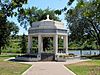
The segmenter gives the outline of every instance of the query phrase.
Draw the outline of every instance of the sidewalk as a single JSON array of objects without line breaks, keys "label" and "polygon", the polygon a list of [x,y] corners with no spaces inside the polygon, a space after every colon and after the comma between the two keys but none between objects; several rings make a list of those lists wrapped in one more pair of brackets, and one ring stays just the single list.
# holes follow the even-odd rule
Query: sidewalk
[{"label": "sidewalk", "polygon": [[[76,75],[73,73],[68,69],[64,67],[64,64],[69,64],[79,62],[81,62],[82,60],[68,60],[70,61],[64,62],[25,62],[23,63],[32,64],[32,67],[23,74],[24,75]],[[85,61],[87,60],[83,60],[83,61]]]},{"label": "sidewalk", "polygon": [[74,75],[72,74],[68,71],[61,65],[54,63],[34,63],[31,69],[25,74],[23,75]]}]

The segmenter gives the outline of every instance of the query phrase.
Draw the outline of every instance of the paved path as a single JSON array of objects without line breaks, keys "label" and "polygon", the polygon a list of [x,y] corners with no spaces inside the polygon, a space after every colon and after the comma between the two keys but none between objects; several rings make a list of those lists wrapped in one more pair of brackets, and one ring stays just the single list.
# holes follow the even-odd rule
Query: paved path
[{"label": "paved path", "polygon": [[74,74],[68,70],[68,69],[64,67],[64,64],[76,63],[77,62],[84,61],[82,60],[69,60],[66,62],[25,62],[23,63],[32,64],[32,66],[28,71],[23,74],[24,75],[76,75]]},{"label": "paved path", "polygon": [[68,71],[61,65],[56,63],[34,63],[32,67],[25,75],[74,75],[72,74]]}]

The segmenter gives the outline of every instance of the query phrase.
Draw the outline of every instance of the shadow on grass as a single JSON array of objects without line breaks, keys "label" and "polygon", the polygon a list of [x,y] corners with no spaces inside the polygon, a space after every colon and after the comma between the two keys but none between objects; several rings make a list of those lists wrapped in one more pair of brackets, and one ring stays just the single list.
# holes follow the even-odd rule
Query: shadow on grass
[{"label": "shadow on grass", "polygon": [[10,59],[7,61],[16,62],[30,62],[30,61],[18,60],[14,59]]}]

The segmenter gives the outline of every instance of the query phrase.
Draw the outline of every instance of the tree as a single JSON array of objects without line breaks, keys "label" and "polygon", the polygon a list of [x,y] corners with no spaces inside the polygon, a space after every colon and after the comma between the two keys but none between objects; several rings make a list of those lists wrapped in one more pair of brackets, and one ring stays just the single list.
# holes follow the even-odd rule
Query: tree
[{"label": "tree", "polygon": [[[9,41],[10,37],[9,37],[12,32],[12,35],[15,35],[18,31],[19,29],[17,25],[16,27],[16,24],[12,22],[7,21],[9,22],[5,23],[7,24],[1,25],[0,30],[0,55],[1,53],[1,48],[7,45]],[[0,22],[2,20],[1,18]]]},{"label": "tree", "polygon": [[27,24],[28,25],[32,26],[33,21],[34,22],[43,20],[47,18],[47,17],[45,16],[50,15],[50,19],[57,20],[59,20],[60,21],[58,17],[56,15],[54,10],[50,10],[49,8],[43,10],[41,9],[35,8],[37,7],[31,7],[33,8],[23,9],[22,9],[18,15],[18,20],[22,27],[24,24],[24,28],[27,28]]},{"label": "tree", "polygon": [[[22,5],[27,3],[27,0],[0,0],[0,55],[1,53],[1,48],[3,47],[8,43],[9,39],[8,39],[10,35],[12,32],[15,33],[18,31],[18,27],[13,23],[9,22],[7,19],[7,17],[13,17],[13,15],[16,16],[22,8]],[[15,9],[19,11],[18,12],[14,11]]]},{"label": "tree", "polygon": [[[79,0],[78,3],[75,8],[68,10],[67,14],[66,12],[66,17],[65,19],[67,20],[71,35],[69,36],[72,37],[72,40],[80,40],[84,39],[85,35],[86,36],[90,36],[85,39],[90,39],[92,38],[96,41],[99,48],[100,48],[100,14],[99,16],[100,12],[100,1],[98,0],[88,0],[90,1]],[[86,40],[82,40],[84,41]]]},{"label": "tree", "polygon": [[21,40],[20,44],[19,44],[21,49],[21,53],[26,53],[27,47],[27,39],[24,33],[21,38]]}]

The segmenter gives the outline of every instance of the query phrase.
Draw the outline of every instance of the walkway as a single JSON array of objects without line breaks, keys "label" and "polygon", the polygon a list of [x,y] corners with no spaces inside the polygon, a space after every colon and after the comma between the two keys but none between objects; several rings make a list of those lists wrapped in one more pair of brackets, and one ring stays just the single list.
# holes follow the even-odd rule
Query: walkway
[{"label": "walkway", "polygon": [[74,74],[68,70],[68,69],[64,67],[64,64],[69,64],[83,61],[85,60],[69,60],[66,62],[24,62],[22,63],[32,64],[32,67],[22,75],[76,75]]}]

